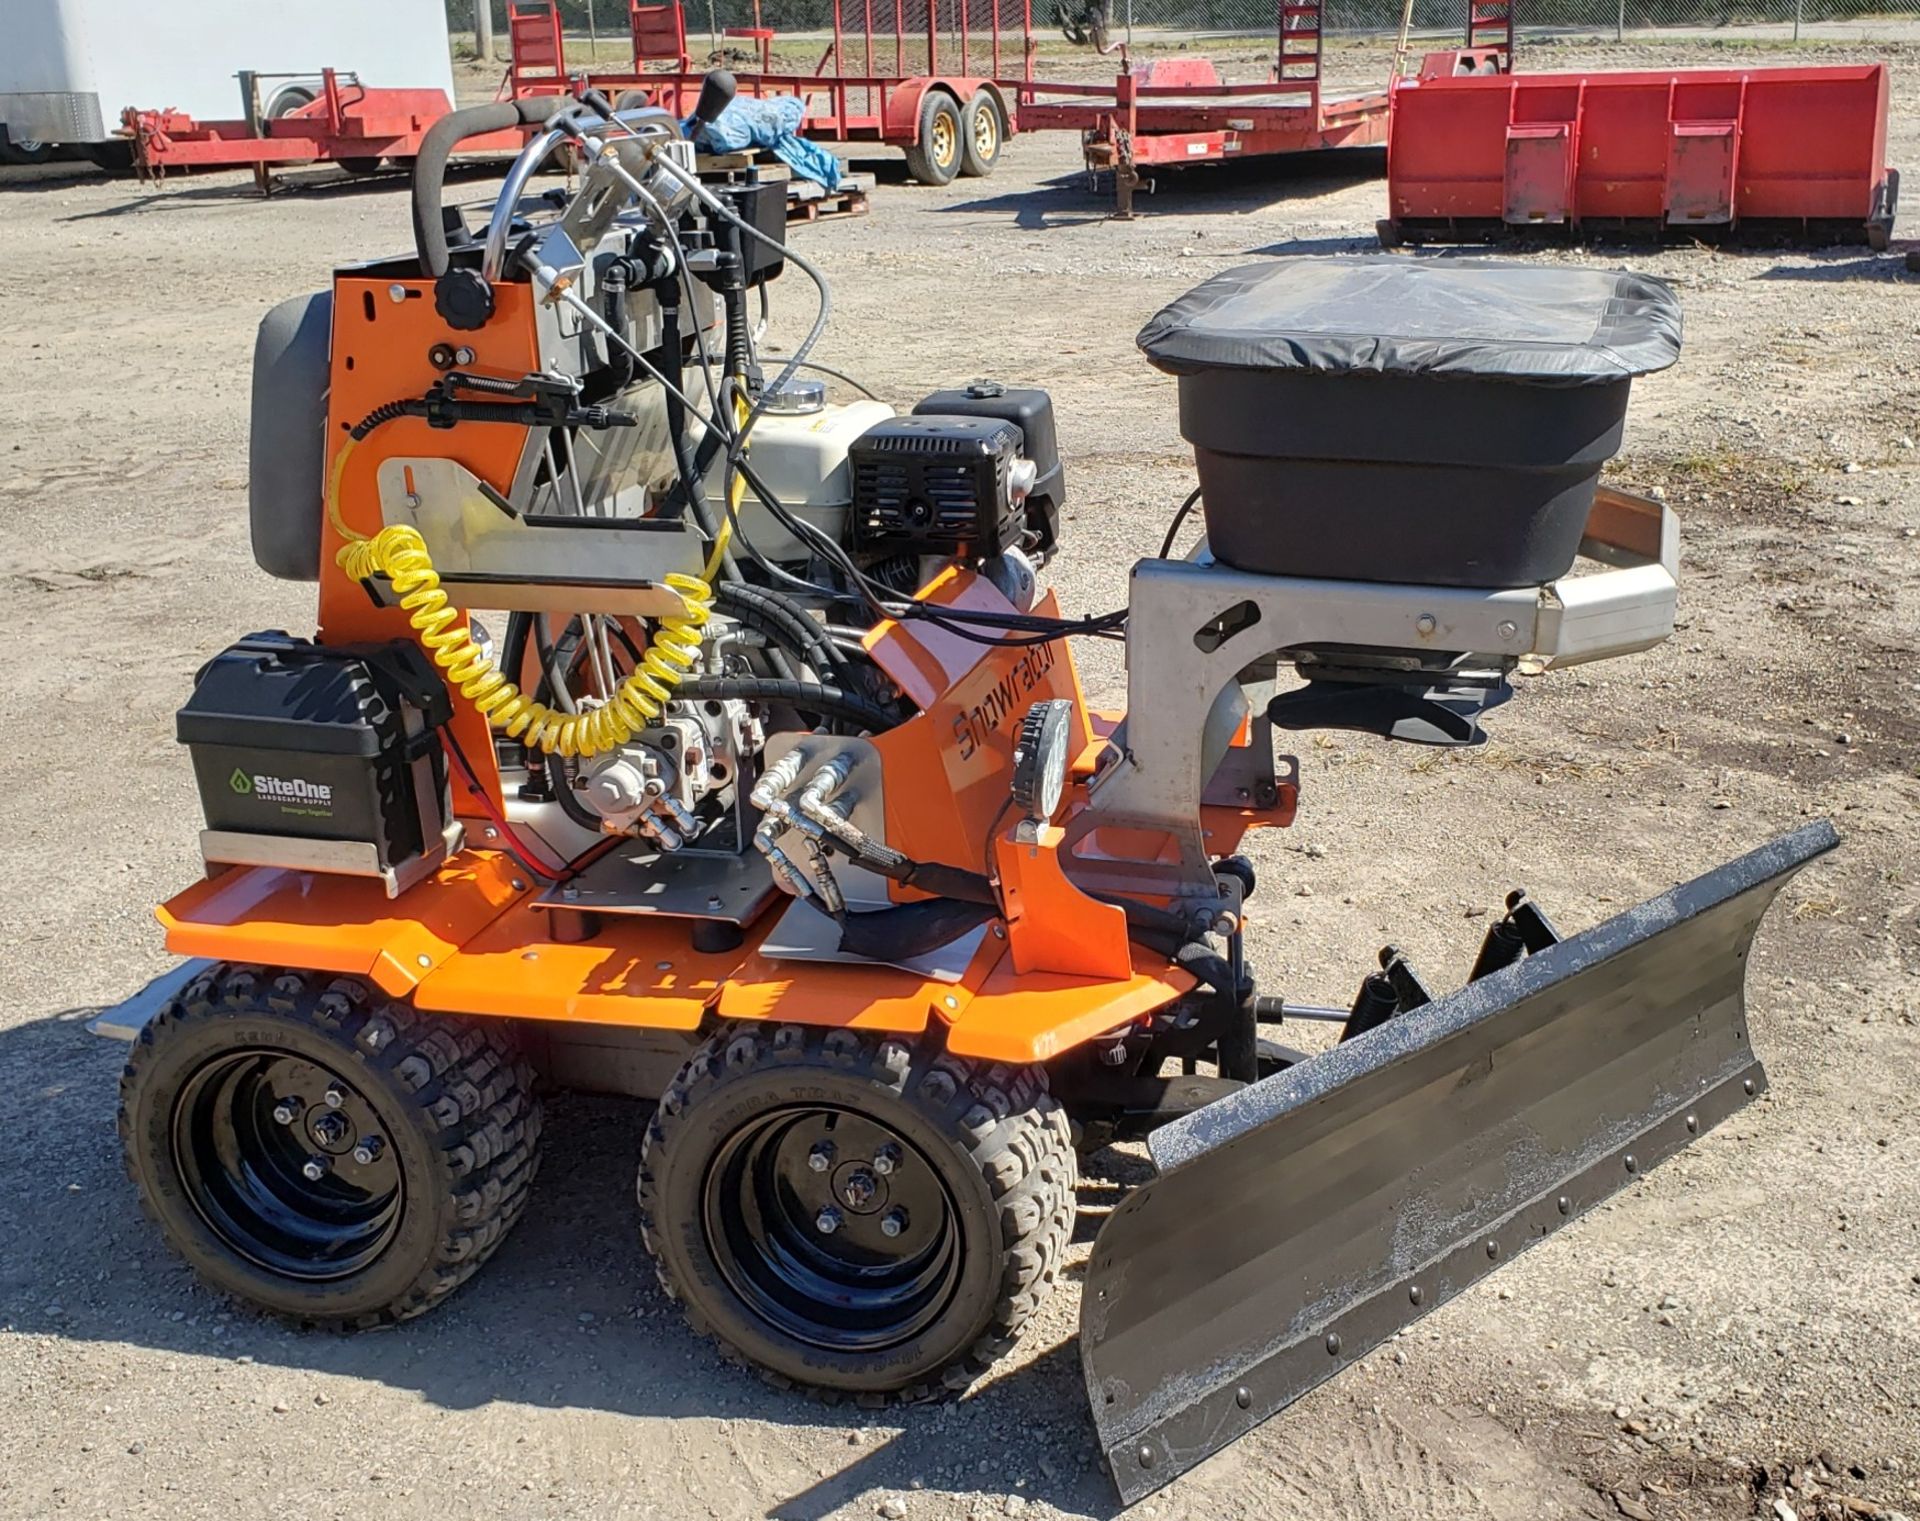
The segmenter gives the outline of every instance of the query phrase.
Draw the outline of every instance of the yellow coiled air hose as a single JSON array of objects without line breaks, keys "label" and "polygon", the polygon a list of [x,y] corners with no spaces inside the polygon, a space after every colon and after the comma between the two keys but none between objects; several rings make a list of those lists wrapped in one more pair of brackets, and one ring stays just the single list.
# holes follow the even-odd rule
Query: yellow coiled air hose
[{"label": "yellow coiled air hose", "polygon": [[617,747],[661,716],[673,690],[697,661],[714,598],[712,583],[723,561],[745,483],[736,472],[727,521],[719,527],[703,575],[669,574],[662,583],[682,598],[683,612],[660,618],[639,663],[603,705],[575,715],[551,708],[524,694],[473,639],[443,588],[422,535],[412,525],[391,524],[370,538],[351,529],[340,515],[339,500],[345,465],[358,440],[349,435],[334,457],[327,488],[327,518],[346,542],[336,556],[339,567],[355,581],[381,574],[389,579],[414,632],[453,686],[500,730],[540,752],[569,758],[595,756]]}]

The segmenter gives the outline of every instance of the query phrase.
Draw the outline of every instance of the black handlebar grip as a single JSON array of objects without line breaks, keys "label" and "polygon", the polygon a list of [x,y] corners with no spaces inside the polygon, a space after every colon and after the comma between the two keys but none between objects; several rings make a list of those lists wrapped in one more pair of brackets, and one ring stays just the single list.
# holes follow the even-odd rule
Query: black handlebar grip
[{"label": "black handlebar grip", "polygon": [[450,252],[442,214],[444,176],[449,156],[456,145],[469,137],[516,128],[542,126],[550,116],[571,104],[565,97],[543,97],[493,102],[457,109],[438,119],[423,136],[413,165],[411,190],[416,249],[425,275],[436,280],[449,268]]},{"label": "black handlebar grip", "polygon": [[735,97],[737,86],[734,76],[729,71],[716,69],[705,74],[699,98],[693,113],[694,119],[703,126],[710,126],[716,121]]},{"label": "black handlebar grip", "polygon": [[604,92],[596,88],[589,88],[582,93],[580,97],[582,103],[606,120],[612,121],[615,108]]}]

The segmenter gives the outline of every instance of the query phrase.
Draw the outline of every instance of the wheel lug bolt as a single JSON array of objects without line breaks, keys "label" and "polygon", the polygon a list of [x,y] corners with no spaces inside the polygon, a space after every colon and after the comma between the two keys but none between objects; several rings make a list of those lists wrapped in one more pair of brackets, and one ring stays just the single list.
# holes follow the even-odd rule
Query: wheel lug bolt
[{"label": "wheel lug bolt", "polygon": [[297,1121],[303,1112],[305,1104],[296,1096],[289,1096],[278,1101],[272,1112],[273,1120],[282,1125],[291,1125]]},{"label": "wheel lug bolt", "polygon": [[900,1236],[906,1229],[909,1222],[907,1211],[903,1208],[895,1208],[887,1213],[880,1222],[882,1234],[890,1238]]},{"label": "wheel lug bolt", "polygon": [[820,1210],[815,1222],[817,1230],[823,1234],[833,1234],[842,1224],[842,1215],[837,1208],[829,1206]]},{"label": "wheel lug bolt", "polygon": [[898,1146],[890,1142],[884,1144],[877,1149],[871,1163],[872,1172],[883,1176],[892,1174],[902,1159],[902,1153]]},{"label": "wheel lug bolt", "polygon": [[329,1109],[340,1109],[346,1101],[346,1092],[338,1086],[329,1086],[324,1095],[324,1102]]},{"label": "wheel lug bolt", "polygon": [[835,1148],[832,1142],[823,1140],[813,1146],[808,1156],[808,1167],[817,1174],[827,1172],[832,1166],[835,1155]]},{"label": "wheel lug bolt", "polygon": [[353,1161],[361,1165],[369,1165],[378,1159],[385,1149],[384,1139],[376,1134],[362,1138],[351,1153]]},{"label": "wheel lug bolt", "polygon": [[325,1158],[318,1156],[311,1156],[302,1167],[302,1174],[309,1181],[318,1181],[327,1175],[329,1168],[329,1163]]}]

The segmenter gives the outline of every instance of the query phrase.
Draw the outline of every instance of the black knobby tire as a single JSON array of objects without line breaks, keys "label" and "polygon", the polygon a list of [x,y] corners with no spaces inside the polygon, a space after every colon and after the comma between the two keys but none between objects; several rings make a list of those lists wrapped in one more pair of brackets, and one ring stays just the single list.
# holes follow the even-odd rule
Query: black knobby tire
[{"label": "black knobby tire", "polygon": [[[281,969],[220,964],[198,979],[143,1029],[122,1075],[118,1123],[129,1175],[173,1248],[213,1287],[295,1322],[345,1330],[405,1319],[428,1309],[466,1281],[500,1244],[524,1208],[537,1167],[541,1114],[530,1070],[500,1022],[429,1014],[371,992],[354,980]],[[327,1105],[308,1105],[294,1122],[266,1109],[300,1082],[339,1090],[345,1128],[378,1134],[381,1145],[364,1167],[349,1153],[364,1136],[324,1146],[302,1127],[324,1121]],[[298,1148],[334,1169],[303,1191],[283,1152]]]},{"label": "black knobby tire", "polygon": [[943,90],[929,88],[921,103],[916,141],[906,147],[905,158],[911,176],[919,183],[932,186],[947,185],[960,172],[964,137],[961,106],[955,97]]},{"label": "black knobby tire", "polygon": [[[665,1292],[679,1303],[693,1327],[782,1387],[802,1386],[824,1395],[928,1397],[964,1389],[1009,1347],[1050,1291],[1062,1266],[1075,1215],[1075,1161],[1067,1117],[1049,1095],[1042,1069],[983,1064],[945,1054],[928,1043],[797,1026],[739,1025],[704,1043],[669,1086],[647,1128],[638,1182],[643,1237]],[[742,1138],[780,1131],[801,1146],[821,1116],[834,1116],[841,1135],[891,1136],[897,1161],[877,1210],[894,1199],[943,1197],[938,1210],[919,1203],[895,1251],[907,1257],[917,1229],[932,1238],[949,1223],[953,1271],[923,1302],[902,1294],[850,1333],[840,1325],[848,1299],[769,1309],[758,1280],[770,1261],[796,1262],[825,1245],[779,1236],[781,1215],[759,1192],[751,1209],[739,1208],[735,1179],[758,1177],[765,1157]],[[849,1157],[819,1180],[830,1194],[859,1157]],[[757,1257],[740,1237],[781,1248]],[[864,1218],[844,1227],[849,1239],[868,1226]],[[855,1238],[839,1250],[867,1251]],[[803,1218],[815,1204],[799,1199]]]},{"label": "black knobby tire", "polygon": [[1005,120],[998,102],[990,91],[982,89],[976,92],[967,104],[962,123],[962,149],[959,173],[969,177],[985,177],[992,173],[999,159],[1005,139]]}]

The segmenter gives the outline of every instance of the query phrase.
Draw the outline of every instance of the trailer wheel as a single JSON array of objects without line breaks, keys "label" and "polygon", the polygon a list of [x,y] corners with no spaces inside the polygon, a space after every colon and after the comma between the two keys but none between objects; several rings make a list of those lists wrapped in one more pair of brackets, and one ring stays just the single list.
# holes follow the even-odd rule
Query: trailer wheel
[{"label": "trailer wheel", "polygon": [[963,1389],[1010,1344],[1053,1286],[1073,1227],[1075,1164],[1067,1117],[1049,1096],[1042,1069],[982,1065],[895,1038],[791,1026],[733,1026],[698,1049],[663,1095],[644,1139],[638,1187],[643,1236],[663,1287],[699,1330],[782,1386],[802,1385],[824,1393],[925,1397]]},{"label": "trailer wheel", "polygon": [[316,98],[315,91],[301,85],[291,85],[284,88],[271,99],[263,115],[269,120],[285,118],[311,105]]},{"label": "trailer wheel", "polygon": [[386,160],[380,157],[340,158],[333,161],[348,174],[355,177],[365,177],[377,173],[384,167]]},{"label": "trailer wheel", "polygon": [[211,1286],[293,1321],[345,1330],[404,1319],[428,1309],[464,1282],[499,1245],[525,1205],[535,1170],[541,1117],[531,1078],[499,1022],[430,1015],[370,993],[356,981],[290,970],[221,964],[199,978],[143,1030],[122,1076],[118,1122],[129,1175],[170,1243]]},{"label": "trailer wheel", "polygon": [[991,93],[983,89],[975,93],[969,102],[964,115],[960,174],[972,177],[984,177],[992,173],[999,159],[1005,136],[1005,127],[999,104]]},{"label": "trailer wheel", "polygon": [[919,114],[917,139],[904,150],[909,172],[917,182],[938,187],[950,183],[961,168],[964,136],[960,107],[955,98],[944,90],[930,89],[923,98]]},{"label": "trailer wheel", "polygon": [[32,139],[13,139],[4,127],[0,127],[0,161],[22,166],[43,164],[52,158],[54,149],[52,144]]}]

